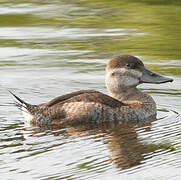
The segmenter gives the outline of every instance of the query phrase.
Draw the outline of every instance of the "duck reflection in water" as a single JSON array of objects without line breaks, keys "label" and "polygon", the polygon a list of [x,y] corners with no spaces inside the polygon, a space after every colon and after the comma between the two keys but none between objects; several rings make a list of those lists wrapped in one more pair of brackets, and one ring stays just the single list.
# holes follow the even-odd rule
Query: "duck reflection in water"
[{"label": "duck reflection in water", "polygon": [[[84,141],[92,139],[91,143],[99,141],[104,142],[102,146],[101,145],[97,147],[99,152],[103,145],[108,147],[109,153],[109,159],[113,164],[117,168],[123,169],[127,169],[141,164],[148,149],[150,150],[150,145],[148,144],[144,144],[139,141],[137,132],[138,124],[136,125],[132,123],[119,124],[115,123],[105,123],[101,125],[90,123],[79,125],[73,125],[62,128],[58,126],[50,127],[43,127],[35,129],[31,131],[31,137],[37,134],[41,134],[41,136],[48,134],[49,136],[51,132],[54,136],[59,136],[63,139],[60,139],[60,146],[65,143],[65,139],[74,139],[81,137]],[[143,131],[150,131],[150,123],[139,123],[139,128],[141,127]],[[96,153],[94,158],[97,158]],[[25,135],[27,134],[25,131]],[[70,142],[68,141],[66,140],[66,142]]]},{"label": "duck reflection in water", "polygon": [[108,64],[106,68],[106,85],[108,89],[110,96],[97,91],[91,90],[83,90],[71,93],[66,95],[60,96],[46,103],[38,105],[32,105],[24,101],[12,93],[15,98],[19,101],[16,105],[21,109],[24,115],[25,119],[29,124],[41,126],[48,125],[54,125],[75,124],[91,122],[97,123],[112,122],[117,122],[121,123],[126,122],[139,122],[150,121],[156,118],[156,104],[150,95],[142,92],[136,87],[142,83],[154,83],[156,84],[161,83],[172,82],[173,79],[166,77],[161,76],[146,69],[142,61],[137,58],[133,56],[127,55],[121,55],[113,58]]},{"label": "duck reflection in water", "polygon": [[132,125],[126,124],[128,125],[123,124],[125,125],[119,125],[115,127],[116,128],[110,130],[110,137],[108,140],[108,144],[107,144],[110,154],[110,158],[114,165],[119,168],[124,169],[139,165],[144,159],[144,155],[143,155],[146,148],[146,146],[141,143],[138,139],[137,136],[138,136],[136,130],[134,126]]}]

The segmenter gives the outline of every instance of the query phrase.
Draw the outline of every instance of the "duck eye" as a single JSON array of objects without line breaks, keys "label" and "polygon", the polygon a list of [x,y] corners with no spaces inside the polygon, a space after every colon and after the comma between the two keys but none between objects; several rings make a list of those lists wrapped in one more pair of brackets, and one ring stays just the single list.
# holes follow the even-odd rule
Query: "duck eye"
[{"label": "duck eye", "polygon": [[132,64],[128,63],[127,62],[126,67],[131,67],[131,65]]},{"label": "duck eye", "polygon": [[128,63],[127,62],[126,67],[133,68],[131,69],[135,68],[135,65],[132,63]]}]

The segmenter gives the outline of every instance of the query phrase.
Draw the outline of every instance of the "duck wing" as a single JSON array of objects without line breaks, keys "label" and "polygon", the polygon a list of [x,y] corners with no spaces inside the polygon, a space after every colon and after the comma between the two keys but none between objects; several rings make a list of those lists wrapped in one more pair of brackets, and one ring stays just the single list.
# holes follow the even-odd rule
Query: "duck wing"
[{"label": "duck wing", "polygon": [[50,107],[57,105],[63,105],[64,103],[81,102],[92,102],[101,104],[114,108],[122,106],[125,106],[125,104],[107,95],[97,91],[91,90],[82,90],[74,92],[61,96],[57,97],[48,102],[49,103],[43,104],[43,106]]}]

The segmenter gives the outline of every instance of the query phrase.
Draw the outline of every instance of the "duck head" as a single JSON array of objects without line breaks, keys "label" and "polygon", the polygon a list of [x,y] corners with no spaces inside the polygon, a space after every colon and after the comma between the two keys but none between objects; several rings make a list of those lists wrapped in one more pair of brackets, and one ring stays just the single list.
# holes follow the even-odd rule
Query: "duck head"
[{"label": "duck head", "polygon": [[136,86],[142,83],[148,83],[159,84],[173,81],[173,79],[159,75],[151,71],[146,68],[141,60],[133,56],[129,55],[119,55],[121,56],[117,56],[112,59],[111,59],[106,68],[106,85],[108,89],[111,94],[120,93],[120,92],[129,90],[131,88],[136,88]]}]

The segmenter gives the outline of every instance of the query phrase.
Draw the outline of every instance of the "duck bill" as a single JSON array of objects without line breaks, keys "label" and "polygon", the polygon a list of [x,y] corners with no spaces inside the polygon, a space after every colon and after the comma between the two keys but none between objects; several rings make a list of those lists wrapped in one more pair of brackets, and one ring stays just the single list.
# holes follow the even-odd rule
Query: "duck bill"
[{"label": "duck bill", "polygon": [[148,83],[159,84],[163,83],[172,82],[173,80],[173,79],[159,75],[149,70],[144,67],[143,70],[143,74],[141,78],[140,79],[140,83]]}]

